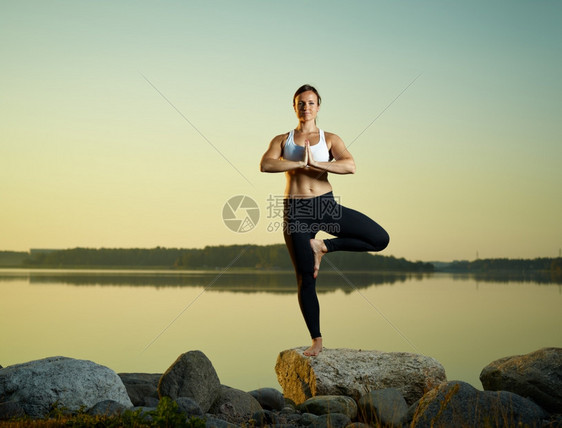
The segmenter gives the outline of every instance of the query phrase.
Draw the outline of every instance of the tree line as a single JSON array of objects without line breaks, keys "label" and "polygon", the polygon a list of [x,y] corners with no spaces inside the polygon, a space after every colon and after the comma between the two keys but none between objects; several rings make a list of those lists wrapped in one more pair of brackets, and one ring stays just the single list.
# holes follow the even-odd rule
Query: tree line
[{"label": "tree line", "polygon": [[557,273],[562,273],[562,258],[546,258],[524,259],[515,259],[499,258],[497,259],[479,259],[472,261],[455,261],[446,266],[443,270],[447,272],[460,272],[464,273],[477,272],[490,272],[513,271],[523,272],[540,271],[547,271]]},{"label": "tree line", "polygon": [[[269,269],[292,270],[293,266],[287,250],[284,244],[276,244],[263,246],[255,245],[206,246],[202,249],[157,248],[147,249],[103,248],[99,249],[87,248],[79,248],[31,253],[21,264],[26,267],[52,267],[61,268],[84,267],[128,267],[192,269],[220,269],[224,268]],[[411,272],[433,272],[434,266],[430,263],[409,261],[403,258],[365,253],[356,253],[339,252],[328,254],[325,268],[340,270],[377,270]]]}]

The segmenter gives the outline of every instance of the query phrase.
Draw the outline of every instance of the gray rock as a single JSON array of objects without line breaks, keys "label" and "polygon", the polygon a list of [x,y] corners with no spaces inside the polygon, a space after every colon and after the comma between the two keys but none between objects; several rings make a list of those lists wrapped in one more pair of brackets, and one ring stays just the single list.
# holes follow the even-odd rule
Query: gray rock
[{"label": "gray rock", "polygon": [[339,413],[346,414],[350,419],[354,419],[357,415],[357,403],[350,397],[339,395],[334,396],[317,396],[310,398],[298,406],[297,410],[317,415],[322,415],[332,413]]},{"label": "gray rock", "polygon": [[154,398],[158,399],[158,393],[157,389],[159,381],[162,375],[160,374],[134,373],[118,373],[125,386],[128,394],[134,406],[145,406],[150,404],[147,401],[148,398]]},{"label": "gray rock", "polygon": [[23,408],[18,401],[7,401],[0,403],[0,420],[6,420],[14,418],[25,417],[25,412]]},{"label": "gray rock", "polygon": [[159,402],[159,401],[158,397],[145,397],[144,404],[143,406],[146,407],[152,407],[156,408],[158,406]]},{"label": "gray rock", "polygon": [[303,425],[311,425],[318,417],[318,416],[311,413],[304,413],[301,415],[300,422]]},{"label": "gray rock", "polygon": [[329,413],[317,417],[312,423],[309,427],[316,428],[344,428],[351,423],[351,419],[347,415],[339,413]]},{"label": "gray rock", "polygon": [[246,392],[233,388],[227,386],[221,385],[220,392],[217,398],[209,410],[209,413],[216,415],[223,415],[231,419],[237,419],[251,415],[263,409],[262,408],[257,400],[253,396]]},{"label": "gray rock", "polygon": [[364,423],[359,422],[355,422],[346,426],[346,428],[371,428],[371,425]]},{"label": "gray rock", "polygon": [[388,388],[397,388],[402,394],[408,404],[415,402],[427,391],[446,380],[445,370],[439,362],[432,358],[422,355],[399,352],[388,353],[377,351],[367,351],[348,349],[326,349],[316,357],[307,357],[302,354],[306,347],[285,350],[279,354],[275,368],[278,380],[283,390],[284,395],[299,404],[316,395],[342,395],[349,396],[358,401],[362,395],[372,390]]},{"label": "gray rock", "polygon": [[122,404],[112,400],[105,400],[96,404],[87,411],[88,414],[94,416],[112,416],[121,414],[125,412],[130,407],[127,407]]},{"label": "gray rock", "polygon": [[197,403],[192,398],[188,397],[179,397],[175,400],[178,405],[178,411],[185,413],[189,416],[202,416],[204,414]]},{"label": "gray rock", "polygon": [[273,411],[264,409],[256,412],[252,415],[252,419],[255,421],[255,425],[259,427],[263,427],[267,426],[278,425],[279,423],[279,419]]},{"label": "gray rock", "polygon": [[480,379],[485,390],[496,391],[506,390],[524,397],[528,397],[545,409],[553,413],[562,413],[562,348],[544,348],[525,355],[502,358],[491,363],[483,369],[480,375]]},{"label": "gray rock", "polygon": [[537,405],[531,401],[507,391],[494,392],[488,391],[479,391],[467,383],[454,381],[442,385],[428,392],[413,406],[409,410],[407,419],[411,428],[421,428],[437,426],[451,427],[460,426],[496,426],[500,427],[509,426],[519,426],[540,427],[544,418],[548,415]]},{"label": "gray rock", "polygon": [[218,418],[212,417],[207,417],[206,420],[206,428],[239,428],[238,425],[232,424],[224,420]]},{"label": "gray rock", "polygon": [[360,420],[367,423],[380,424],[391,427],[395,426],[400,427],[408,412],[408,406],[401,393],[396,388],[389,388],[380,390],[372,391],[364,395],[358,402],[358,412]]},{"label": "gray rock", "polygon": [[46,416],[55,402],[61,407],[67,408],[71,412],[76,411],[83,407],[89,408],[104,400],[113,400],[129,408],[133,407],[122,381],[116,373],[110,369],[90,361],[72,359],[58,356],[11,366],[5,368],[0,371],[0,396],[5,401],[18,401],[28,416],[39,418]]},{"label": "gray rock", "polygon": [[200,351],[190,351],[179,356],[178,358],[162,376],[158,385],[158,391],[159,397],[168,396],[174,400],[179,397],[190,397],[198,404],[203,413],[207,412],[220,393],[220,381],[216,372],[210,360]]},{"label": "gray rock", "polygon": [[259,403],[263,409],[268,410],[282,410],[285,406],[285,400],[281,392],[273,388],[262,388],[250,391],[249,390],[249,394],[253,396]]}]

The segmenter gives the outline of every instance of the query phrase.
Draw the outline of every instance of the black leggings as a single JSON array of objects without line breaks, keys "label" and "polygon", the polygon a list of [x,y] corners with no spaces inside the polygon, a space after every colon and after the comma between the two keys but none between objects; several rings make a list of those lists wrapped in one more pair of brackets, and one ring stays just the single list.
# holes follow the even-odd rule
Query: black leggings
[{"label": "black leggings", "polygon": [[338,251],[354,251],[358,252],[373,251],[380,251],[387,247],[389,240],[389,235],[384,229],[370,218],[359,212],[340,205],[334,198],[333,194],[330,192],[313,198],[301,199],[284,199],[284,220],[283,229],[285,241],[295,269],[297,279],[299,304],[307,326],[312,338],[321,337],[319,321],[320,310],[315,287],[317,282],[314,276],[314,257],[310,242],[315,237],[317,232],[321,230],[337,237],[323,240],[329,252]]}]

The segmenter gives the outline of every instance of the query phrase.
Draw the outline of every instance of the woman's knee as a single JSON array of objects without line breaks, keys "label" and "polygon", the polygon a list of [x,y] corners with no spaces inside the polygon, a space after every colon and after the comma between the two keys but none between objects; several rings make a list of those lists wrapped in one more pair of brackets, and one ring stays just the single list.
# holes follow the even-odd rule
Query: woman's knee
[{"label": "woman's knee", "polygon": [[384,250],[389,245],[390,239],[389,235],[383,228],[379,228],[376,232],[370,236],[370,242],[374,249],[373,251],[377,251],[378,252]]}]

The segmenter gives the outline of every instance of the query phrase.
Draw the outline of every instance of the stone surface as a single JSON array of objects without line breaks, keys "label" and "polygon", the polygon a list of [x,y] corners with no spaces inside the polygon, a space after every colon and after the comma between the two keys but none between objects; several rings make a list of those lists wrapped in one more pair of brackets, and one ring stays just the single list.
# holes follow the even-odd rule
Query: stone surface
[{"label": "stone surface", "polygon": [[186,397],[179,397],[175,400],[178,405],[178,411],[185,413],[189,416],[202,416],[203,413],[197,403],[192,398]]},{"label": "stone surface", "polygon": [[260,389],[249,391],[249,394],[253,396],[259,403],[263,409],[268,410],[282,410],[285,406],[285,400],[281,392],[273,388],[260,388]]},{"label": "stone surface", "polygon": [[134,373],[120,373],[118,374],[121,379],[134,406],[145,406],[150,404],[148,398],[154,398],[159,399],[158,394],[157,387],[162,374]]},{"label": "stone surface", "polygon": [[210,360],[200,351],[189,351],[179,356],[178,358],[161,377],[158,386],[158,391],[159,397],[168,396],[174,400],[179,397],[188,397],[193,399],[199,406],[203,413],[206,413],[217,398],[220,392],[221,385],[217,374]]},{"label": "stone surface", "polygon": [[238,425],[232,424],[224,420],[210,416],[209,415],[206,419],[206,428],[240,428]]},{"label": "stone surface", "polygon": [[0,402],[0,421],[9,419],[22,417],[25,416],[25,412],[23,408],[18,401],[7,401],[5,402]]},{"label": "stone surface", "polygon": [[254,413],[251,418],[255,421],[255,425],[259,427],[263,427],[277,425],[279,424],[279,419],[276,414],[272,411],[263,409]]},{"label": "stone surface", "polygon": [[262,408],[257,400],[253,396],[246,392],[233,388],[227,386],[221,385],[220,392],[217,398],[209,409],[209,413],[216,415],[223,415],[232,420],[237,420],[241,418],[247,417],[263,409]]},{"label": "stone surface", "polygon": [[122,404],[112,400],[105,400],[100,402],[99,402],[87,411],[88,414],[94,416],[110,416],[117,415],[121,414],[126,411],[129,407],[127,407]]},{"label": "stone surface", "polygon": [[317,417],[310,425],[311,428],[344,428],[351,423],[351,419],[347,415],[339,413],[329,413]]},{"label": "stone surface", "polygon": [[372,390],[388,388],[395,388],[399,390],[409,405],[415,402],[427,391],[446,380],[445,370],[441,364],[433,358],[416,354],[398,352],[388,353],[377,351],[367,351],[348,349],[326,349],[315,357],[307,357],[302,354],[306,347],[285,350],[279,354],[275,368],[278,380],[283,389],[284,396],[299,404],[316,395],[346,395],[358,400],[366,393]]},{"label": "stone surface", "polygon": [[426,393],[418,403],[410,408],[408,420],[410,428],[470,426],[478,427],[483,426],[513,427],[518,426],[541,427],[543,419],[547,417],[546,413],[537,405],[529,400],[507,391],[494,392],[490,391],[479,391],[467,383],[456,381],[446,383]]},{"label": "stone surface", "polygon": [[367,423],[378,424],[391,427],[400,427],[405,419],[408,412],[408,406],[401,393],[396,388],[389,388],[380,390],[372,391],[364,395],[358,402],[358,413],[360,420]]},{"label": "stone surface", "polygon": [[503,390],[512,392],[531,399],[546,410],[553,413],[562,413],[562,348],[544,348],[525,355],[507,357],[494,361],[484,368],[479,376],[485,390],[498,391]]},{"label": "stone surface", "polygon": [[37,418],[46,416],[55,402],[60,406],[72,411],[76,411],[83,407],[89,408],[104,400],[113,400],[129,408],[133,406],[121,379],[115,372],[108,368],[89,361],[57,356],[10,366],[0,370],[0,396],[3,401],[18,401],[27,415]]},{"label": "stone surface", "polygon": [[346,414],[350,419],[354,419],[357,415],[357,405],[354,399],[350,397],[338,395],[339,396],[319,396],[311,397],[296,408],[303,413],[309,413],[317,415],[322,415],[332,413],[339,413]]}]

